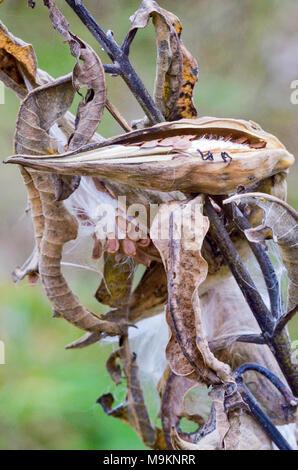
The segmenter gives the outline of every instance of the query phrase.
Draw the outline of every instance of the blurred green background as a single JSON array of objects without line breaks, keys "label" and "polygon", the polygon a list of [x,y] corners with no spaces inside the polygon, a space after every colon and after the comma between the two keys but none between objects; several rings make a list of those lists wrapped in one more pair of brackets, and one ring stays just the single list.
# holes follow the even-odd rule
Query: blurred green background
[{"label": "blurred green background", "polygon": [[[16,167],[2,167],[0,173],[0,242],[1,263],[0,268],[0,339],[6,344],[6,365],[0,365],[0,449],[144,449],[143,445],[133,431],[113,418],[107,418],[94,402],[100,394],[115,390],[105,369],[105,362],[112,347],[94,345],[84,350],[66,351],[63,346],[80,335],[71,326],[59,320],[52,320],[50,306],[39,286],[29,287],[26,282],[14,286],[10,278],[12,269],[23,262],[32,249],[32,232],[29,218],[25,215],[26,197],[21,178]],[[268,131],[276,134],[293,154],[298,148],[298,105],[291,104],[291,82],[298,79],[298,32],[297,28],[298,4],[295,0],[187,0],[179,1],[161,0],[159,5],[176,13],[182,20],[184,42],[199,62],[200,77],[194,98],[200,115],[219,116],[251,119],[259,123]],[[34,46],[40,66],[55,77],[71,72],[74,62],[68,48],[49,22],[47,9],[37,0],[35,10],[28,9],[26,0],[4,0],[0,7],[0,17],[12,33]],[[85,0],[86,4],[105,30],[114,29],[116,40],[121,41],[129,28],[129,18],[141,3],[134,0]],[[152,91],[155,72],[155,42],[153,26],[138,33],[131,49],[132,61],[148,88]],[[12,153],[14,126],[19,104],[15,96],[6,89],[5,104],[0,105],[1,160]],[[142,112],[121,79],[108,77],[108,95],[129,121],[143,116]],[[85,305],[99,312],[100,307],[89,294],[95,291],[98,281],[97,276],[78,271],[70,273],[75,290]],[[106,63],[107,58],[64,1],[58,0],[57,4],[67,16],[73,31],[91,44]],[[298,209],[297,166],[292,169],[289,179],[289,202]],[[105,137],[122,132],[106,112],[99,130]],[[297,339],[297,326],[291,324],[292,339]],[[116,392],[116,396],[121,396],[121,390]]]}]

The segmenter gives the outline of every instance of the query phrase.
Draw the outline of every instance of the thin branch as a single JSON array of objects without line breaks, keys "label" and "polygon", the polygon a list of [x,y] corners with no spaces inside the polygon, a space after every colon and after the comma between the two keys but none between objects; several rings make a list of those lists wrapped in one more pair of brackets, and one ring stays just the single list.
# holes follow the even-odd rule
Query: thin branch
[{"label": "thin branch", "polygon": [[130,89],[152,124],[165,121],[164,117],[148,91],[130,63],[127,53],[131,40],[126,39],[123,45],[123,49],[116,42],[111,31],[106,34],[85,6],[81,0],[65,0],[74,11],[85,25],[94,37],[101,45],[119,71],[119,73]]},{"label": "thin branch", "polygon": [[249,343],[256,344],[266,344],[266,341],[262,335],[252,334],[248,334],[246,335],[242,335],[239,337],[238,337],[236,341],[239,342]]},{"label": "thin branch", "polygon": [[240,386],[241,395],[248,406],[252,414],[259,423],[265,432],[276,445],[280,450],[292,450],[288,443],[259,405],[257,401],[246,386],[242,382],[242,378],[238,378],[238,383]]},{"label": "thin branch", "polygon": [[119,66],[118,66],[114,64],[104,64],[103,66],[106,74],[107,73],[110,74],[112,76],[118,76],[120,74],[120,70]]},{"label": "thin branch", "polygon": [[266,368],[258,364],[254,363],[245,363],[240,366],[234,370],[233,374],[236,378],[243,375],[247,371],[253,370],[263,375],[278,389],[285,399],[288,405],[293,407],[297,407],[298,403],[297,399],[293,396],[291,392],[283,382],[273,373]]},{"label": "thin branch", "polygon": [[106,103],[105,105],[107,109],[114,118],[123,129],[125,132],[129,132],[133,130],[119,111],[113,103],[108,99],[106,99]]},{"label": "thin branch", "polygon": [[298,310],[298,303],[293,309],[288,312],[287,312],[281,317],[276,325],[274,332],[274,336],[275,336],[281,332],[285,327],[290,320],[294,317]]},{"label": "thin branch", "polygon": [[217,340],[211,341],[209,341],[209,346],[212,351],[216,351],[218,350],[225,349],[234,342],[239,342],[257,344],[267,344],[265,339],[264,339],[262,335],[256,334],[246,334],[248,335],[233,336],[229,336],[221,338]]},{"label": "thin branch", "polygon": [[129,55],[130,47],[133,40],[137,32],[137,28],[130,30],[126,36],[121,46],[121,48],[124,54]]}]

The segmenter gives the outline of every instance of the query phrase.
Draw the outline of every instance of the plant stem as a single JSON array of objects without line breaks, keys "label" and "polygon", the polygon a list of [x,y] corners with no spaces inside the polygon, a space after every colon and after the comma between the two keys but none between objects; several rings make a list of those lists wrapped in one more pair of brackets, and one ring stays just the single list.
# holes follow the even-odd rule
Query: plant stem
[{"label": "plant stem", "polygon": [[296,305],[293,309],[288,312],[287,312],[281,317],[276,325],[274,332],[274,335],[280,333],[290,320],[294,317],[298,310],[298,305]]},{"label": "plant stem", "polygon": [[[242,382],[240,387],[241,391],[241,395],[249,407],[252,414],[262,427],[266,433],[272,440],[280,450],[292,450],[288,443],[282,435],[268,417],[261,408],[255,398],[248,389]],[[238,378],[238,383],[240,381]]]},{"label": "plant stem", "polygon": [[85,25],[94,37],[101,45],[113,62],[122,77],[143,109],[151,124],[156,124],[165,120],[163,115],[156,105],[152,97],[135,71],[130,62],[127,53],[129,49],[130,41],[124,41],[124,50],[120,47],[114,39],[112,32],[105,33],[85,6],[81,0],[65,0],[74,11]]},{"label": "plant stem", "polygon": [[253,370],[265,376],[279,391],[283,396],[289,406],[297,407],[298,402],[297,401],[290,391],[282,381],[273,373],[266,368],[258,364],[254,363],[245,363],[238,367],[233,373],[235,377],[242,376],[246,371]]}]

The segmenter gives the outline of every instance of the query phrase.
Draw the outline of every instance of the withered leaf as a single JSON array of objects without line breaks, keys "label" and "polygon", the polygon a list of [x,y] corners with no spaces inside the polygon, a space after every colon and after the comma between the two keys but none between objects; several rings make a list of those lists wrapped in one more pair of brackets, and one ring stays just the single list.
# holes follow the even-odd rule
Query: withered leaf
[{"label": "withered leaf", "polygon": [[[169,324],[172,336],[179,345],[181,352],[190,364],[191,368],[188,373],[196,372],[201,379],[213,383],[217,383],[221,380],[233,382],[229,366],[217,360],[210,350],[208,344],[202,321],[200,303],[197,290],[199,286],[206,278],[208,270],[208,265],[201,255],[202,244],[209,227],[208,218],[202,215],[203,199],[201,195],[186,203],[182,202],[175,202],[162,206],[152,225],[150,235],[161,255],[168,277],[168,304],[167,304]],[[167,347],[166,354],[171,368],[176,375],[186,375],[185,367],[181,367],[181,359],[177,352],[177,346],[171,340]],[[170,350],[174,347],[175,354]],[[187,278],[184,276],[187,271]]]},{"label": "withered leaf", "polygon": [[[226,278],[221,275],[217,281],[212,281],[207,290],[200,297],[203,313],[203,319],[210,347],[215,354],[217,358],[229,364],[233,370],[242,364],[249,362],[257,363],[274,373],[282,382],[286,383],[286,379],[282,374],[273,354],[267,345],[262,345],[238,342],[236,340],[239,336],[247,334],[260,334],[260,329],[234,278],[230,275]],[[275,425],[282,425],[293,421],[293,414],[285,404],[283,397],[267,378],[253,371],[247,371],[243,377],[244,382],[251,391],[262,408]],[[217,345],[218,349],[214,350],[211,345]],[[252,263],[252,259],[247,258],[247,262]]]},{"label": "withered leaf", "polygon": [[38,275],[38,267],[39,253],[37,245],[35,245],[34,249],[30,256],[29,257],[25,262],[22,267],[16,267],[12,274],[12,278],[15,283],[19,282],[27,276],[28,274],[33,275]]},{"label": "withered leaf", "polygon": [[156,262],[153,266],[147,268],[138,285],[132,294],[131,297],[128,310],[128,318],[130,322],[135,322],[155,315],[161,312],[163,304],[167,301],[167,277],[162,263]]},{"label": "withered leaf", "polygon": [[204,424],[204,419],[196,415],[197,416],[192,416],[186,413],[184,402],[185,396],[189,390],[197,385],[197,382],[189,379],[187,377],[177,376],[168,368],[165,372],[164,377],[164,384],[160,392],[161,396],[161,405],[160,412],[162,423],[162,428],[164,436],[168,449],[172,449],[171,436],[171,431],[173,427],[177,428],[182,418],[185,417],[201,425]]},{"label": "withered leaf", "polygon": [[168,120],[173,121],[178,120],[183,118],[187,118],[189,119],[197,117],[197,111],[193,101],[193,96],[194,88],[198,80],[198,65],[196,60],[186,48],[181,41],[181,48],[183,59],[183,78],[179,95],[179,98],[170,115]]},{"label": "withered leaf", "polygon": [[121,382],[120,366],[115,362],[120,357],[126,378],[127,390],[126,403],[113,409],[112,408],[114,400],[112,394],[104,395],[97,401],[102,405],[105,412],[109,415],[120,418],[126,424],[130,425],[137,433],[144,443],[144,444],[153,449],[165,449],[165,443],[161,431],[152,426],[145,402],[143,393],[138,375],[138,368],[135,355],[131,353],[127,335],[122,337],[122,346],[109,357],[107,367],[117,385]]},{"label": "withered leaf", "polygon": [[140,7],[130,19],[132,26],[129,34],[134,34],[136,29],[147,27],[147,25],[151,16],[155,27],[157,46],[157,64],[154,97],[156,103],[166,118],[168,118],[178,100],[182,81],[182,74],[183,62],[179,37],[175,30],[174,26],[172,25],[171,20],[174,15],[161,8],[154,0],[144,0]]},{"label": "withered leaf", "polygon": [[121,368],[118,361],[119,361],[120,355],[120,351],[118,348],[116,351],[112,352],[108,359],[106,363],[106,368],[115,384],[117,385],[121,384],[122,380],[121,373]]},{"label": "withered leaf", "polygon": [[9,32],[4,24],[0,20],[0,78],[5,84],[7,86],[15,91],[20,98],[24,98],[27,91],[27,87],[24,79],[24,75],[33,84],[35,83],[37,68],[37,60],[32,45],[26,43],[20,39],[15,37]]},{"label": "withered leaf", "polygon": [[248,239],[253,242],[261,242],[272,236],[273,240],[277,243],[281,254],[281,257],[286,268],[289,280],[288,291],[288,305],[287,307],[289,311],[298,304],[298,213],[290,206],[285,202],[273,196],[262,193],[248,193],[234,196],[226,200],[225,204],[233,201],[238,202],[245,202],[249,204],[256,205],[262,209],[264,214],[262,225],[246,230],[245,233]]},{"label": "withered leaf", "polygon": [[[45,5],[50,9],[50,18],[54,26],[64,38],[68,41],[72,55],[76,58],[76,64],[73,71],[72,82],[74,88],[77,92],[82,88],[87,88],[86,95],[79,104],[76,117],[74,133],[70,137],[68,144],[68,148],[70,151],[78,148],[88,143],[93,136],[97,128],[101,121],[106,101],[106,86],[104,68],[98,56],[91,47],[69,31],[69,24],[57,7],[54,1],[50,0],[44,0]],[[64,176],[56,175],[53,177],[56,190],[56,199],[61,200],[66,199],[78,186],[81,179],[77,176]]]},{"label": "withered leaf", "polygon": [[66,40],[69,44],[71,53],[76,59],[76,64],[73,71],[73,83],[74,89],[78,91],[82,88],[87,88],[87,93],[84,99],[80,102],[77,113],[76,122],[76,128],[68,143],[69,150],[73,150],[89,142],[101,121],[102,115],[105,107],[106,97],[106,86],[104,69],[99,57],[91,47],[79,38],[69,31],[69,24],[63,15],[59,10],[53,0],[44,0],[45,5],[49,8],[51,21],[53,25]]},{"label": "withered leaf", "polygon": [[[55,201],[55,190],[50,173],[31,171],[27,174],[30,182],[36,194],[37,208],[32,204],[33,217],[42,217],[44,224],[43,230],[38,234],[41,240],[39,244],[39,271],[43,285],[55,311],[71,323],[92,333],[100,333],[104,331],[109,334],[119,334],[122,330],[117,325],[101,319],[80,305],[79,301],[69,288],[62,274],[60,265],[63,247],[66,242],[74,239],[77,235],[77,220],[67,211],[62,202]],[[57,151],[57,140],[50,136],[50,130],[57,120],[63,116],[72,102],[74,92],[70,77],[64,77],[44,86],[37,88],[26,97],[21,106],[16,127],[15,146],[17,151],[36,153]],[[36,210],[40,211],[35,214]]]}]

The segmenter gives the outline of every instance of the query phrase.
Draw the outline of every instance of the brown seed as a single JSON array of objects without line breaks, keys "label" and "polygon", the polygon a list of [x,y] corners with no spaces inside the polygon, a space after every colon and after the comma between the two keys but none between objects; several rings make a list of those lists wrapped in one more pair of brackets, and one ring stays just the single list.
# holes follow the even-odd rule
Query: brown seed
[{"label": "brown seed", "polygon": [[174,147],[174,148],[178,150],[182,150],[190,148],[192,145],[192,143],[187,139],[182,139],[176,143]]},{"label": "brown seed", "polygon": [[154,148],[158,146],[159,144],[159,139],[157,140],[152,140],[145,142],[141,144],[141,148]]},{"label": "brown seed", "polygon": [[117,253],[120,247],[120,244],[118,239],[116,238],[110,238],[108,239],[107,240],[106,247],[107,251],[109,254],[113,254]]},{"label": "brown seed", "polygon": [[138,246],[145,247],[149,246],[151,239],[150,241],[150,237],[145,238],[147,239],[140,239],[137,243]]},{"label": "brown seed", "polygon": [[136,254],[136,247],[135,242],[127,238],[123,240],[122,241],[122,248],[124,253],[128,256],[135,256]]},{"label": "brown seed", "polygon": [[182,157],[185,158],[185,157],[189,158],[189,155],[183,154],[176,154],[178,155],[174,155],[171,160],[175,160]]},{"label": "brown seed", "polygon": [[239,138],[233,141],[236,143],[243,144],[244,144],[248,142],[248,137],[244,136]]},{"label": "brown seed", "polygon": [[226,141],[228,141],[232,139],[232,133],[228,134],[226,137],[225,136],[223,140]]},{"label": "brown seed", "polygon": [[176,146],[176,142],[177,143],[184,137],[180,136],[173,136],[171,137],[165,138],[161,140],[160,141],[158,145],[159,146],[164,147],[168,147],[168,146],[172,147]]},{"label": "brown seed", "polygon": [[103,251],[103,247],[102,242],[96,239],[94,241],[94,245],[92,253],[92,258],[95,259],[100,259],[102,255]]},{"label": "brown seed", "polygon": [[103,182],[98,179],[97,177],[93,177],[93,182],[97,190],[101,192],[106,192],[106,189]]},{"label": "brown seed", "polygon": [[261,142],[250,144],[250,148],[258,149],[262,149],[262,148],[266,147],[266,143],[265,141],[261,141]]}]

